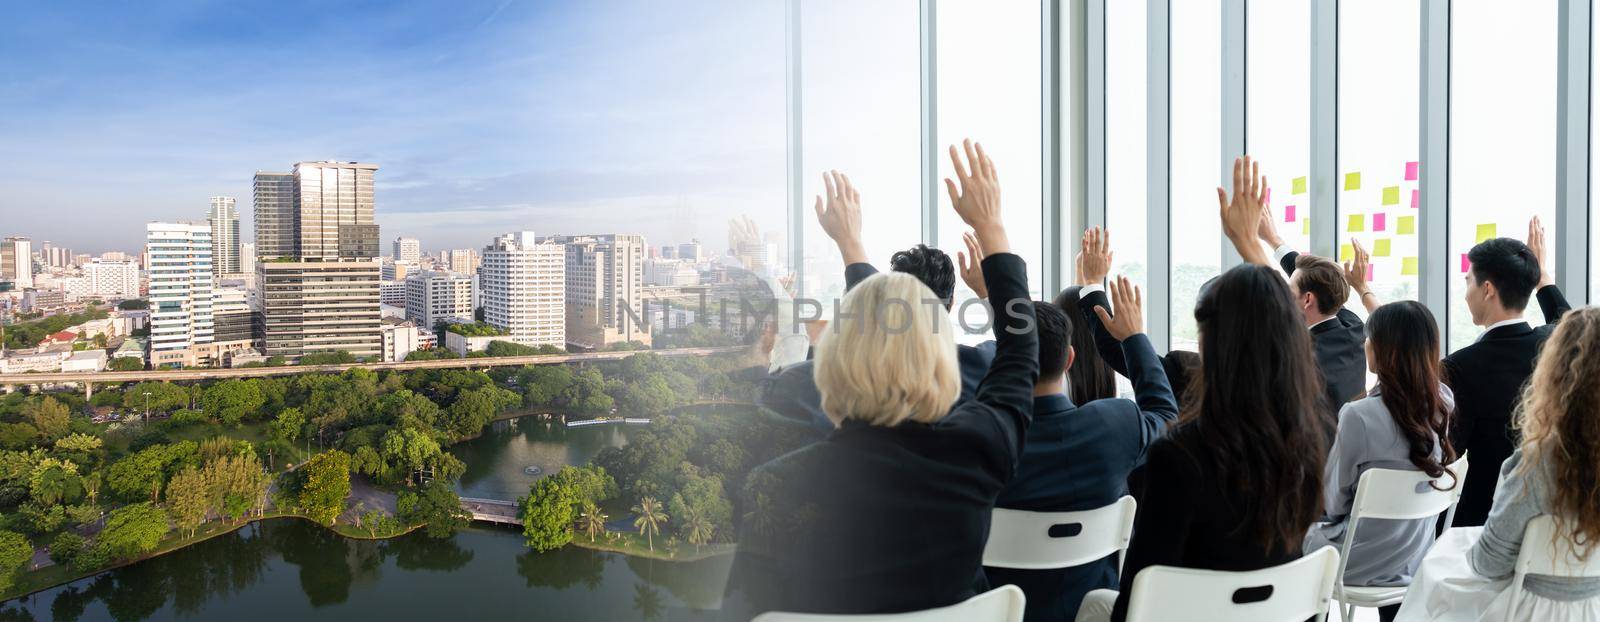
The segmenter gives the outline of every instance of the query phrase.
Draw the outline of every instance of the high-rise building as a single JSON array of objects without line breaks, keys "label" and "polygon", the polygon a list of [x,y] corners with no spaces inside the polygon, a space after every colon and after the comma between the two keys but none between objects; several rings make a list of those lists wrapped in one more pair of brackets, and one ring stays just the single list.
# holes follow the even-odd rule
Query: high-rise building
[{"label": "high-rise building", "polygon": [[227,286],[219,285],[213,289],[213,342],[229,351],[249,348],[253,340],[252,316],[249,292],[245,287],[236,284]]},{"label": "high-rise building", "polygon": [[297,246],[299,257],[312,259],[355,258],[372,259],[378,256],[377,228],[374,222],[374,175],[378,165],[351,162],[319,161],[298,163],[294,166]]},{"label": "high-rise building", "polygon": [[598,349],[608,344],[629,341],[652,343],[643,315],[644,301],[640,292],[647,245],[643,235],[607,234],[603,235],[555,236],[548,240],[565,246],[566,328],[568,343],[582,349]]},{"label": "high-rise building", "polygon": [[56,246],[49,241],[45,241],[39,247],[39,263],[50,268],[67,268],[73,266],[74,255],[70,249],[63,247]]},{"label": "high-rise building", "polygon": [[12,281],[15,292],[34,287],[32,251],[32,244],[30,238],[14,236],[5,238],[0,243],[0,280]]},{"label": "high-rise building", "polygon": [[679,244],[677,250],[677,257],[681,259],[687,259],[693,261],[699,261],[701,258],[701,244],[697,239],[693,239],[691,242]]},{"label": "high-rise building", "polygon": [[506,331],[510,341],[529,346],[546,345],[561,347],[566,345],[565,318],[565,250],[560,244],[540,242],[530,230],[501,235],[483,250],[479,286],[485,322]]},{"label": "high-rise building", "polygon": [[394,240],[393,246],[392,256],[395,262],[406,262],[415,263],[420,261],[421,257],[420,242],[417,238],[409,237],[400,237]]},{"label": "high-rise building", "polygon": [[472,322],[474,317],[475,279],[467,275],[445,272],[426,272],[406,277],[406,317],[418,325],[430,329],[440,321],[461,322]]},{"label": "high-rise building", "polygon": [[96,258],[82,265],[82,270],[88,295],[106,298],[136,298],[139,294],[140,277],[138,265],[131,261],[110,261]]},{"label": "high-rise building", "polygon": [[102,253],[99,257],[99,259],[110,261],[126,261],[130,259],[129,255],[123,251],[109,251]]},{"label": "high-rise building", "polygon": [[241,272],[240,241],[240,226],[234,197],[215,196],[210,198],[210,207],[208,213],[208,222],[211,228],[211,236],[213,247],[212,255],[214,271],[218,274],[235,274]]},{"label": "high-rise building", "polygon": [[670,245],[662,245],[656,258],[665,259],[675,259],[676,257],[677,247]]},{"label": "high-rise building", "polygon": [[417,262],[397,261],[389,261],[382,264],[382,271],[383,279],[387,281],[403,281],[410,275],[420,271],[420,267]]},{"label": "high-rise building", "polygon": [[343,350],[355,356],[373,359],[381,355],[382,346],[379,277],[378,263],[370,261],[303,261],[261,261],[257,266],[261,294],[256,311],[256,334],[270,357],[277,354],[294,360],[305,354]]},{"label": "high-rise building", "polygon": [[146,249],[151,319],[149,342],[149,359],[153,367],[176,365],[189,366],[210,362],[213,357],[209,347],[214,338],[212,245],[209,225],[182,223],[148,223],[147,228]]},{"label": "high-rise building", "polygon": [[407,303],[407,283],[403,280],[380,279],[380,303],[384,305],[398,307],[403,311]]},{"label": "high-rise building", "polygon": [[298,235],[297,230],[298,214],[295,203],[295,175],[290,173],[257,171],[254,176],[253,201],[255,228],[255,241],[257,257],[298,257]]},{"label": "high-rise building", "polygon": [[252,275],[256,272],[255,268],[257,260],[256,247],[256,243],[241,243],[239,254],[239,267],[238,272],[242,274]]},{"label": "high-rise building", "polygon": [[451,272],[462,274],[475,274],[479,263],[479,259],[477,253],[472,249],[455,249],[449,251],[448,268]]}]

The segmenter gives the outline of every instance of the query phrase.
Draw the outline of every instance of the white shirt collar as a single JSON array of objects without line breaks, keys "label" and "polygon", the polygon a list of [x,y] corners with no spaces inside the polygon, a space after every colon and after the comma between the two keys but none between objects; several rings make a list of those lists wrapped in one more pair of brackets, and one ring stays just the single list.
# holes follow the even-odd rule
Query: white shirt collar
[{"label": "white shirt collar", "polygon": [[1338,319],[1338,315],[1332,315],[1325,319],[1309,326],[1308,325],[1308,330],[1313,329],[1317,326]]},{"label": "white shirt collar", "polygon": [[1511,319],[1503,320],[1495,323],[1485,328],[1485,332],[1489,332],[1501,327],[1514,325],[1528,322],[1525,318],[1513,318]]}]

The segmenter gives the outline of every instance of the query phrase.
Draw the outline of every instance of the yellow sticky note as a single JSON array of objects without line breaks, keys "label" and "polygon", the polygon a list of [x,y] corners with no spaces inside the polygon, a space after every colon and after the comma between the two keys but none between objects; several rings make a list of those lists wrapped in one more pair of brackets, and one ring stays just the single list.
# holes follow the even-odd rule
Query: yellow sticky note
[{"label": "yellow sticky note", "polygon": [[1400,235],[1414,235],[1416,231],[1416,221],[1414,216],[1401,216],[1398,220],[1396,233]]},{"label": "yellow sticky note", "polygon": [[1391,253],[1391,239],[1379,239],[1374,241],[1374,247],[1372,255],[1376,257],[1388,257]]},{"label": "yellow sticky note", "polygon": [[1307,218],[1302,221],[1302,235],[1310,235],[1311,224],[1311,220]]},{"label": "yellow sticky note", "polygon": [[1355,190],[1359,190],[1361,187],[1361,172],[1353,172],[1345,174],[1344,190],[1348,191]]},{"label": "yellow sticky note", "polygon": [[1343,244],[1340,248],[1340,261],[1349,261],[1354,259],[1354,250],[1352,244]]},{"label": "yellow sticky note", "polygon": [[1400,186],[1390,186],[1383,188],[1382,201],[1382,205],[1398,205],[1400,201]]},{"label": "yellow sticky note", "polygon": [[1307,192],[1308,181],[1306,176],[1297,177],[1292,180],[1292,194],[1303,194]]},{"label": "yellow sticky note", "polygon": [[1418,257],[1406,257],[1402,258],[1402,263],[1401,272],[1402,276],[1415,276],[1419,274],[1418,265]]},{"label": "yellow sticky note", "polygon": [[1479,224],[1476,228],[1476,243],[1480,243],[1493,238],[1497,237],[1497,226],[1494,222],[1487,224]]},{"label": "yellow sticky note", "polygon": [[1360,232],[1364,231],[1364,216],[1357,214],[1348,216],[1347,232]]}]

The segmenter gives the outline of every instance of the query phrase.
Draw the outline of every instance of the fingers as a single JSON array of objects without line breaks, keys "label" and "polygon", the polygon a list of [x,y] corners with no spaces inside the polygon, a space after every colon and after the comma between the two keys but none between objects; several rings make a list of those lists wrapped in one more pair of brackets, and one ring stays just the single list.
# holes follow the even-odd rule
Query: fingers
[{"label": "fingers", "polygon": [[982,174],[981,166],[981,162],[977,155],[970,138],[963,140],[963,148],[965,152],[969,168],[974,176]]},{"label": "fingers", "polygon": [[957,179],[961,181],[964,187],[966,181],[969,177],[968,171],[961,160],[954,144],[949,147],[949,153]]},{"label": "fingers", "polygon": [[[1234,164],[1232,174],[1232,191],[1235,196],[1240,196],[1244,186],[1244,158],[1236,158]],[[1224,200],[1223,209],[1227,209],[1227,202]],[[1222,193],[1224,197],[1227,193]]]},{"label": "fingers", "polygon": [[974,143],[974,148],[979,159],[979,163],[975,165],[975,169],[982,170],[984,176],[992,181],[996,178],[995,171],[992,159],[986,153],[982,147],[981,143]]},{"label": "fingers", "polygon": [[972,232],[963,232],[963,241],[969,251],[975,259],[981,259],[983,255],[981,248],[975,236]]},{"label": "fingers", "polygon": [[1096,306],[1092,308],[1102,322],[1102,325],[1108,326],[1112,325],[1113,321],[1111,317],[1107,312],[1105,306]]},{"label": "fingers", "polygon": [[964,274],[970,271],[970,266],[966,252],[958,251],[958,262],[961,270]]},{"label": "fingers", "polygon": [[820,223],[824,218],[824,205],[823,198],[819,195],[817,195],[814,207],[815,212]]},{"label": "fingers", "polygon": [[1217,194],[1219,202],[1219,211],[1224,217],[1227,213],[1229,204],[1229,198],[1227,192],[1221,187],[1217,187]]},{"label": "fingers", "polygon": [[849,200],[855,203],[859,203],[860,195],[847,175],[840,173],[844,186],[847,191]]},{"label": "fingers", "polygon": [[1109,230],[1097,228],[1096,229],[1099,242],[1099,251],[1104,254],[1109,258],[1110,254],[1110,234]]},{"label": "fingers", "polygon": [[832,171],[828,172],[824,172],[823,176],[825,187],[825,193],[830,202],[834,201],[838,196],[832,175]]},{"label": "fingers", "polygon": [[959,211],[959,194],[955,182],[946,177],[945,182],[950,199],[953,207]]}]

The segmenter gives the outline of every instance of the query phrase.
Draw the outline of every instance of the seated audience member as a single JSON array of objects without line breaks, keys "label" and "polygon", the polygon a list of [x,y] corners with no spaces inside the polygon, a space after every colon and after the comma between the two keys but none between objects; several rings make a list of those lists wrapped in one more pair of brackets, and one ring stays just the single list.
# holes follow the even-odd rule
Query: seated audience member
[{"label": "seated audience member", "polygon": [[1570,578],[1528,574],[1518,597],[1509,586],[1522,547],[1551,547],[1549,540],[1523,542],[1527,523],[1543,514],[1553,517],[1557,538],[1590,557],[1600,553],[1593,545],[1600,539],[1600,450],[1600,367],[1600,308],[1588,307],[1568,313],[1544,345],[1520,403],[1517,418],[1522,437],[1518,447],[1498,473],[1502,479],[1484,527],[1453,528],[1443,534],[1423,562],[1396,620],[1564,621],[1600,620],[1600,578]]},{"label": "seated audience member", "polygon": [[[829,194],[825,210],[822,198],[818,196],[816,210],[822,228],[835,242],[846,265],[846,291],[877,272],[867,259],[861,239],[860,196],[847,176],[832,171],[823,177]],[[814,363],[808,360],[778,369],[759,385],[756,403],[786,418],[808,423],[814,426],[819,436],[832,429],[834,423],[825,415],[814,379]],[[941,300],[948,311],[953,301],[956,276],[952,260],[942,251],[919,244],[907,250],[896,252],[890,259],[890,270],[914,276],[930,289],[934,298]],[[970,400],[993,359],[993,351],[958,344],[957,351],[961,388],[958,404]]]},{"label": "seated audience member", "polygon": [[[1283,277],[1265,265],[1241,265],[1226,272],[1201,294],[1195,309],[1202,366],[1177,424],[1149,447],[1146,465],[1147,489],[1139,509],[1118,592],[1099,590],[1087,594],[1077,620],[1125,620],[1136,574],[1153,565],[1236,571],[1266,568],[1299,558],[1306,530],[1320,514],[1327,417],[1320,412],[1323,404],[1309,336]],[[1239,161],[1235,161],[1233,199],[1219,189],[1225,231],[1240,229],[1252,235],[1266,188]],[[1265,253],[1258,246],[1244,259],[1264,264]]]},{"label": "seated audience member", "polygon": [[995,167],[980,148],[967,143],[965,164],[951,151],[960,185],[946,181],[956,210],[991,254],[982,260],[988,290],[999,312],[993,328],[998,343],[995,359],[971,400],[954,408],[960,385],[953,331],[944,306],[920,303],[934,295],[915,277],[897,272],[871,276],[849,292],[815,352],[815,375],[827,416],[842,423],[827,438],[758,467],[748,478],[735,559],[724,609],[737,619],[768,610],[850,613],[902,612],[950,605],[975,595],[994,501],[1014,475],[1032,412],[1038,346],[1023,260],[1011,253],[1002,219]]},{"label": "seated audience member", "polygon": [[[1441,383],[1439,367],[1440,337],[1434,317],[1422,303],[1402,300],[1376,308],[1366,323],[1368,364],[1379,380],[1365,398],[1346,403],[1339,414],[1337,432],[1326,467],[1324,482],[1324,520],[1312,526],[1305,539],[1304,552],[1309,553],[1326,546],[1341,547],[1348,532],[1350,514],[1361,475],[1371,468],[1417,470],[1444,480],[1440,487],[1451,488],[1460,485],[1458,474],[1446,475],[1446,466],[1457,458],[1448,443],[1447,431],[1454,404],[1451,391]],[[1434,539],[1436,519],[1430,518],[1415,520],[1362,519],[1347,559],[1344,584],[1355,586],[1407,586]],[[1399,606],[1380,608],[1380,619],[1391,620]],[[1364,277],[1365,261],[1358,257],[1355,266]]]},{"label": "seated audience member", "polygon": [[[1366,337],[1363,321],[1345,306],[1351,286],[1339,264],[1329,259],[1301,254],[1286,245],[1277,232],[1277,227],[1269,209],[1264,207],[1257,229],[1257,237],[1273,249],[1279,265],[1289,277],[1290,289],[1312,335],[1313,347],[1329,401],[1329,412],[1336,412],[1346,403],[1361,396],[1366,388],[1366,359],[1363,343]],[[1364,304],[1371,295],[1370,291],[1360,290]],[[1258,241],[1251,239],[1235,242],[1255,245]]]},{"label": "seated audience member", "polygon": [[[1077,289],[1080,314],[1073,317],[1075,321],[1081,320],[1092,335],[1096,353],[1106,366],[1123,377],[1130,377],[1130,371],[1118,342],[1105,328],[1096,310],[1109,307],[1109,300],[1105,293],[1104,284],[1111,268],[1113,255],[1110,249],[1110,232],[1095,226],[1085,231],[1080,241],[1080,252],[1076,260]],[[1199,356],[1194,352],[1173,349],[1158,360],[1181,403],[1200,364]],[[1202,284],[1201,293],[1202,298],[1215,279]]]},{"label": "seated audience member", "polygon": [[[1487,328],[1477,341],[1444,358],[1445,381],[1455,393],[1458,409],[1451,436],[1453,446],[1471,457],[1472,462],[1489,469],[1510,457],[1519,433],[1510,423],[1521,390],[1532,370],[1540,346],[1570,307],[1560,291],[1548,266],[1543,229],[1536,217],[1529,223],[1528,244],[1507,238],[1495,238],[1478,244],[1469,251],[1470,270],[1466,274],[1465,300],[1474,324]],[[1468,476],[1454,520],[1455,527],[1483,525],[1495,494],[1497,478]],[[1547,324],[1534,329],[1522,317],[1530,297],[1535,291]]]},{"label": "seated audience member", "polygon": [[[1039,336],[1040,379],[1034,390],[1034,421],[1029,428],[1016,475],[999,496],[996,507],[1043,512],[1091,510],[1109,505],[1127,493],[1127,473],[1143,461],[1146,448],[1177,418],[1178,406],[1152,345],[1143,333],[1139,292],[1124,278],[1120,288],[1113,286],[1117,315],[1107,325],[1130,362],[1136,401],[1112,398],[1077,404],[1065,394],[1069,370],[1076,365],[1070,317],[1050,303],[1034,303]],[[989,585],[1015,584],[1023,589],[1027,597],[1025,618],[1030,621],[1072,620],[1085,593],[1093,589],[1117,586],[1117,556],[1113,554],[1095,562],[1071,568],[1052,570],[985,569]]]}]

